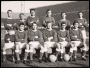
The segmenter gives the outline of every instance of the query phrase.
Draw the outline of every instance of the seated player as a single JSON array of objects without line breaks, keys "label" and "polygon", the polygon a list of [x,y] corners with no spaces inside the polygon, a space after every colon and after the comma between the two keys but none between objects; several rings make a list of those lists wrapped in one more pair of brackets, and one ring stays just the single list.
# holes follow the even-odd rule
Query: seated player
[{"label": "seated player", "polygon": [[22,53],[22,48],[26,48],[25,47],[27,44],[27,33],[24,29],[25,27],[24,23],[20,23],[19,25],[19,29],[16,33],[15,35],[16,39],[16,48],[15,53],[16,51],[16,56],[17,60],[16,63],[20,63],[20,58],[19,54],[21,54],[21,58],[22,56],[21,51]]},{"label": "seated player", "polygon": [[41,31],[37,29],[37,23],[35,21],[33,24],[33,29],[28,30],[27,34],[28,40],[28,46],[26,48],[25,52],[24,63],[28,62],[27,61],[27,57],[29,52],[30,52],[30,63],[32,63],[33,59],[34,50],[40,48],[41,49],[40,52],[40,56],[39,61],[41,64],[42,60],[42,59],[44,51],[43,43],[43,39]]},{"label": "seated player", "polygon": [[[78,25],[80,25],[76,22],[73,23],[74,28],[71,30],[70,31],[70,36],[71,42],[70,55],[70,59],[71,57],[70,61],[72,61],[73,59],[74,57],[74,62],[75,61],[76,61],[77,47],[80,47],[82,50],[81,49],[82,53],[82,59],[85,60],[86,60],[85,54],[86,56],[86,51],[89,49],[83,45],[82,42],[82,34],[80,29],[78,29]],[[73,57],[72,59],[72,54],[73,56]]]},{"label": "seated player", "polygon": [[56,57],[57,55],[57,59],[58,61],[58,57],[59,51],[61,53],[61,57],[60,58],[62,62],[63,60],[63,55],[65,52],[65,47],[69,47],[70,45],[70,40],[69,31],[66,30],[66,23],[64,22],[61,23],[61,28],[58,32],[58,41],[56,50],[57,52]]},{"label": "seated player", "polygon": [[28,28],[26,24],[26,22],[24,13],[20,13],[19,15],[19,19],[17,21],[17,28],[19,31],[19,24],[22,23],[24,24],[25,28],[23,29],[27,30]]},{"label": "seated player", "polygon": [[13,62],[15,62],[14,56],[14,52],[15,40],[15,35],[13,34],[12,33],[13,30],[12,29],[7,31],[9,32],[6,34],[5,35],[4,39],[5,43],[3,49],[3,61],[7,60],[6,59],[6,50],[8,49],[12,49],[12,54]]},{"label": "seated player", "polygon": [[83,43],[85,47],[87,47],[86,42],[87,37],[86,36],[86,28],[89,27],[89,24],[88,24],[86,19],[84,18],[83,17],[83,13],[82,12],[78,12],[79,19],[78,17],[75,21],[79,23],[79,27],[81,30],[82,35],[83,39]]},{"label": "seated player", "polygon": [[46,62],[48,62],[48,49],[54,47],[56,47],[57,38],[57,34],[55,30],[53,29],[52,28],[52,24],[53,23],[49,22],[47,24],[47,28],[48,29],[44,30],[43,34],[44,40],[44,48],[45,54]]}]

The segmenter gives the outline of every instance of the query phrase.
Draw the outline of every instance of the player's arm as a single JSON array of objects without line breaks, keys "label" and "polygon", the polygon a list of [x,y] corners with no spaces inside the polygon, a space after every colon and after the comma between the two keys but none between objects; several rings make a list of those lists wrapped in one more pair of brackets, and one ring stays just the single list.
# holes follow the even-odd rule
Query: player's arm
[{"label": "player's arm", "polygon": [[48,39],[45,33],[46,31],[44,29],[43,34],[44,41],[48,41]]},{"label": "player's arm", "polygon": [[52,19],[52,23],[55,24],[55,20],[53,16]]},{"label": "player's arm", "polygon": [[6,20],[2,21],[4,22],[4,25],[5,29],[9,30],[10,29],[12,25],[11,24],[7,24]]},{"label": "player's arm", "polygon": [[70,35],[68,30],[66,34],[67,36],[65,40],[69,42],[70,42]]},{"label": "player's arm", "polygon": [[7,33],[4,37],[4,41],[7,42],[8,42]]},{"label": "player's arm", "polygon": [[42,26],[46,27],[46,22],[44,17],[43,19]]},{"label": "player's arm", "polygon": [[29,41],[34,41],[34,37],[31,32],[32,31],[28,31],[27,33],[27,37]]},{"label": "player's arm", "polygon": [[53,31],[54,34],[52,39],[50,40],[57,42],[57,32],[55,31]]},{"label": "player's arm", "polygon": [[77,36],[74,36],[74,31],[72,30],[71,29],[69,35],[70,33],[70,39],[73,41],[77,41]]}]

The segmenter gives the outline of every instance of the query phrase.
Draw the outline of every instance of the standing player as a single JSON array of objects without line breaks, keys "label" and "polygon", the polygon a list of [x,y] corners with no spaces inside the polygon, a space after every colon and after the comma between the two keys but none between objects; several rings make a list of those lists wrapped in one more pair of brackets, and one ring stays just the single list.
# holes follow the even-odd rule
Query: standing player
[{"label": "standing player", "polygon": [[27,27],[25,17],[24,13],[20,13],[19,16],[19,20],[17,20],[17,28],[19,31],[19,25],[20,23],[24,23],[25,29],[26,31],[27,29]]},{"label": "standing player", "polygon": [[33,29],[29,29],[27,33],[28,41],[29,42],[27,47],[26,48],[25,52],[24,63],[26,63],[27,58],[29,51],[30,53],[30,63],[32,63],[33,59],[34,50],[40,48],[41,49],[40,52],[40,56],[39,61],[41,64],[42,60],[42,59],[44,51],[43,43],[43,39],[41,31],[40,32],[37,28],[37,25],[35,21],[33,24]]},{"label": "standing player", "polygon": [[27,17],[27,19],[26,23],[29,29],[33,27],[32,26],[33,22],[36,22],[38,24],[39,23],[39,19],[36,15],[35,9],[30,9],[30,16]]},{"label": "standing player", "polygon": [[83,41],[84,47],[87,47],[86,42],[86,37],[87,39],[86,34],[86,32],[85,27],[89,27],[88,26],[87,22],[85,18],[83,18],[83,16],[82,12],[78,12],[79,16],[78,20],[77,18],[76,21],[77,22],[79,23],[79,27],[81,30],[83,38]]},{"label": "standing player", "polygon": [[15,41],[15,35],[13,34],[12,33],[13,30],[11,29],[7,31],[9,32],[6,34],[5,35],[4,39],[5,43],[3,49],[3,61],[7,60],[6,59],[6,50],[8,49],[12,49],[12,53],[13,63],[15,61],[14,56],[14,49],[15,43],[14,45]]},{"label": "standing player", "polygon": [[[20,53],[22,52],[22,48],[26,48],[25,47],[27,44],[27,33],[24,29],[25,27],[24,23],[20,23],[19,25],[19,29],[16,33],[15,35],[16,39],[16,51],[15,49],[17,59],[16,63],[19,63],[20,61],[20,59],[19,54],[23,55]],[[22,56],[21,55],[21,57],[22,57]]]},{"label": "standing player", "polygon": [[59,51],[61,54],[61,58],[60,56],[62,62],[63,60],[63,55],[65,51],[65,47],[69,47],[70,45],[70,40],[69,31],[66,30],[66,23],[64,22],[61,23],[61,28],[58,32],[58,41],[60,42],[58,42],[56,50],[57,52],[56,57],[57,55],[57,59],[58,61],[58,57]]},{"label": "standing player", "polygon": [[67,13],[63,12],[61,14],[62,19],[58,21],[60,22],[58,24],[60,29],[61,25],[61,23],[64,22],[66,23],[66,30],[69,30],[70,28],[70,21],[66,19],[66,14]]},{"label": "standing player", "polygon": [[49,8],[46,12],[46,15],[43,19],[43,23],[42,24],[45,28],[48,22],[52,22],[52,24],[55,24],[55,20],[54,17],[50,16],[52,15],[52,12]]},{"label": "standing player", "polygon": [[48,61],[48,49],[56,46],[57,38],[57,34],[55,30],[53,29],[52,28],[52,22],[47,22],[47,28],[48,29],[44,30],[43,34],[44,38],[44,48],[46,60],[47,63]]},{"label": "standing player", "polygon": [[[6,30],[6,33],[8,33],[8,30],[13,29],[17,29],[15,28],[16,26],[16,24],[14,19],[12,19],[12,10],[8,10],[7,12],[8,18],[4,20],[4,26]],[[13,32],[15,35],[15,31],[13,30],[12,30],[12,34]]]},{"label": "standing player", "polygon": [[83,45],[82,42],[82,37],[83,39],[82,34],[80,29],[78,29],[78,22],[74,22],[73,24],[74,28],[70,30],[70,33],[71,45],[70,51],[71,55],[70,53],[71,59],[69,60],[72,60],[72,53],[74,56],[73,55],[74,61],[76,60],[77,48],[78,47],[83,47],[81,51],[82,51],[82,59],[85,60],[86,60],[86,56],[85,58],[86,54],[86,52],[88,49],[89,48],[85,47],[79,45]]}]

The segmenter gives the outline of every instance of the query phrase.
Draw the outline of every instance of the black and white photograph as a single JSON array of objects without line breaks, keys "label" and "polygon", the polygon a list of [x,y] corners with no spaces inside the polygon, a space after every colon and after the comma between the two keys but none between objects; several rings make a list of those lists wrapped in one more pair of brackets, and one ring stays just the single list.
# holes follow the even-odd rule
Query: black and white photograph
[{"label": "black and white photograph", "polygon": [[89,1],[1,1],[1,67],[89,67]]}]

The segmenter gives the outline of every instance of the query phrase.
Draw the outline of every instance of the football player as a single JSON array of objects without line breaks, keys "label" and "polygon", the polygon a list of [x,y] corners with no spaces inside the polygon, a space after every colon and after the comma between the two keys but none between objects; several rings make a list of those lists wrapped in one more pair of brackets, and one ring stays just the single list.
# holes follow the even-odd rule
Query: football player
[{"label": "football player", "polygon": [[15,34],[15,31],[14,30],[16,29],[16,23],[14,19],[12,19],[12,10],[8,10],[7,12],[8,18],[3,21],[4,22],[4,26],[7,34],[8,32],[8,30],[13,29],[15,29],[11,31],[13,32],[11,33]]},{"label": "football player", "polygon": [[86,31],[85,28],[89,27],[89,24],[88,24],[86,19],[84,18],[83,17],[83,13],[82,12],[78,12],[79,18],[75,19],[77,20],[75,21],[79,23],[79,27],[81,30],[81,31],[83,38],[83,43],[85,47],[87,47],[86,42],[86,37],[87,39],[86,35]]},{"label": "football player", "polygon": [[43,23],[42,24],[45,28],[47,24],[47,22],[52,22],[54,26],[55,22],[55,21],[54,17],[50,16],[52,15],[52,11],[49,9],[47,9],[46,14],[46,15],[43,19]]},{"label": "football player", "polygon": [[26,23],[28,27],[28,28],[32,28],[33,21],[34,23],[35,21],[38,25],[39,22],[39,19],[36,15],[36,10],[34,9],[30,9],[30,16],[27,17]]},{"label": "football player", "polygon": [[43,31],[44,43],[44,50],[45,54],[46,62],[48,62],[48,56],[49,58],[48,54],[48,50],[54,47],[56,47],[57,39],[57,34],[55,30],[53,29],[52,28],[52,22],[48,22],[47,24],[47,28]]},{"label": "football player", "polygon": [[5,34],[4,38],[5,44],[4,42],[3,53],[3,63],[6,59],[6,50],[8,49],[12,49],[12,56],[13,62],[15,62],[14,53],[15,41],[15,34],[12,34],[13,29],[8,30],[8,32],[9,33]]},{"label": "football player", "polygon": [[[71,59],[69,60],[72,61],[73,59],[74,58],[74,61],[76,61],[77,56],[76,58],[77,51],[77,47],[79,47],[81,49],[82,53],[82,59],[85,60],[86,60],[86,56],[85,58],[86,54],[87,49],[88,51],[88,47],[85,47],[82,42],[82,37],[83,39],[82,35],[81,30],[78,28],[79,24],[78,22],[74,22],[73,24],[74,28],[70,30],[70,36],[71,42],[70,55]],[[72,59],[72,54],[73,56],[73,57]]]},{"label": "football player", "polygon": [[58,21],[60,22],[58,24],[60,29],[61,25],[61,23],[64,22],[66,23],[66,30],[69,30],[70,28],[70,21],[66,19],[66,14],[67,13],[63,12],[61,14],[62,19]]},{"label": "football player", "polygon": [[24,13],[20,13],[19,15],[19,19],[17,21],[17,28],[19,31],[19,25],[20,23],[24,23],[25,27],[24,29],[27,30],[28,29],[26,23],[25,17]]},{"label": "football player", "polygon": [[61,57],[60,58],[62,62],[63,60],[63,56],[65,52],[65,47],[70,47],[70,39],[69,32],[70,31],[66,30],[66,24],[67,23],[63,22],[61,23],[61,27],[59,31],[58,32],[58,41],[56,50],[57,52],[56,57],[57,55],[57,59],[58,61],[58,57],[59,51],[61,53]]},{"label": "football player", "polygon": [[40,48],[41,49],[40,52],[40,56],[39,61],[41,64],[42,60],[42,59],[44,51],[43,42],[44,44],[43,40],[42,33],[41,31],[37,29],[37,25],[35,21],[33,24],[33,29],[29,29],[27,33],[28,41],[28,46],[26,48],[25,52],[24,63],[28,62],[27,61],[27,57],[29,52],[30,52],[30,63],[34,62],[33,61],[33,58],[34,50]]},{"label": "football player", "polygon": [[20,23],[19,26],[19,30],[17,31],[15,35],[16,39],[16,40],[15,44],[16,42],[15,48],[16,46],[16,51],[15,49],[17,59],[16,63],[20,63],[20,56],[19,55],[20,53],[22,58],[22,54],[21,53],[23,48],[25,48],[27,44],[27,33],[24,29],[25,27],[24,23]]}]

